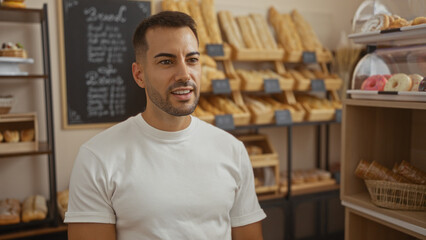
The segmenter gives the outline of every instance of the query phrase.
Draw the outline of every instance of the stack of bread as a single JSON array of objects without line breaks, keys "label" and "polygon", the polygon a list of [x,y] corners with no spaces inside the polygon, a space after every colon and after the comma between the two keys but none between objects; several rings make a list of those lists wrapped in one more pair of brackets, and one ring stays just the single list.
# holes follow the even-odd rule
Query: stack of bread
[{"label": "stack of bread", "polygon": [[21,204],[19,200],[15,199],[6,199],[0,200],[0,225],[15,224],[21,222],[28,222],[37,220],[41,220],[45,219],[48,211],[47,208],[46,200],[43,196],[39,195],[32,195],[24,200],[23,204],[21,209]]},{"label": "stack of bread", "polygon": [[251,122],[257,124],[265,124],[274,122],[274,115],[275,111],[282,110],[289,110],[293,116],[298,110],[293,106],[289,104],[283,103],[271,96],[254,96],[244,95],[244,101],[251,114]]},{"label": "stack of bread", "polygon": [[300,53],[304,51],[316,52],[317,55],[322,54],[327,54],[331,61],[331,56],[329,52],[323,47],[313,29],[310,25],[297,10],[293,10],[290,14],[282,14],[278,12],[276,8],[270,7],[268,11],[268,19],[270,23],[273,27],[275,31],[276,36],[279,42],[284,48],[287,54],[296,53]]},{"label": "stack of bread", "polygon": [[247,16],[239,16],[234,18],[229,11],[221,11],[218,13],[220,25],[225,37],[225,40],[233,46],[238,49],[252,49],[263,50],[267,49],[272,50],[277,50],[278,46],[273,36],[265,19],[259,14],[251,14]]},{"label": "stack of bread", "polygon": [[370,162],[361,159],[355,171],[355,175],[365,180],[381,180],[393,182],[408,183],[424,185],[426,184],[426,173],[415,167],[408,162],[403,160],[400,164],[395,164],[392,170],[389,169],[377,162],[376,161]]},{"label": "stack of bread", "polygon": [[265,79],[277,79],[280,84],[281,90],[292,90],[294,83],[294,79],[289,75],[291,74],[286,74],[282,76],[275,72],[269,69],[265,70],[249,70],[237,69],[236,72],[242,81],[241,86],[242,90],[251,91],[259,91],[263,90],[264,82]]},{"label": "stack of bread", "polygon": [[10,143],[25,142],[29,142],[34,141],[35,137],[35,133],[34,129],[24,129],[20,130],[8,130],[0,131],[0,144],[3,142]]},{"label": "stack of bread", "polygon": [[162,0],[162,11],[178,11],[183,12],[191,16],[195,21],[197,25],[197,30],[200,46],[200,51],[204,53],[206,44],[221,44],[223,43],[218,22],[215,8],[214,4],[214,0],[201,0],[200,2],[197,0]]},{"label": "stack of bread", "polygon": [[404,18],[397,15],[385,14],[382,13],[374,15],[363,24],[360,31],[365,33],[368,32],[385,30],[404,27],[411,26],[419,25],[422,24],[426,24],[426,16],[420,16],[415,18],[411,20],[408,20]]},{"label": "stack of bread", "polygon": [[[203,116],[213,114],[213,115],[234,114],[238,114],[245,113],[244,109],[229,98],[225,96],[215,96],[203,97],[204,96],[200,97],[198,105],[195,111],[195,115],[198,116]],[[197,108],[201,108],[199,109],[197,111]]]}]

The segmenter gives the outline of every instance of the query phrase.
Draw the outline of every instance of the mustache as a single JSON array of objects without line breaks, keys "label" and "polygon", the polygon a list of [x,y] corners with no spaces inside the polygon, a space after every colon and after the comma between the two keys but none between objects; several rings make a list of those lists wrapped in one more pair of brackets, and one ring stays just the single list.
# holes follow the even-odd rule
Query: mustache
[{"label": "mustache", "polygon": [[194,90],[194,92],[197,88],[196,84],[192,81],[181,82],[179,81],[174,83],[168,87],[168,91],[171,91],[176,88],[183,87],[189,87],[189,86],[193,88]]}]

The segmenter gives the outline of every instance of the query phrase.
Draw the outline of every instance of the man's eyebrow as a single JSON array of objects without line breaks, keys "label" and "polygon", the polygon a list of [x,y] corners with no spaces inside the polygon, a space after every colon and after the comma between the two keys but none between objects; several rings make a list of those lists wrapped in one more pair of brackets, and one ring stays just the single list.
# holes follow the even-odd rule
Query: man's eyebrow
[{"label": "man's eyebrow", "polygon": [[186,57],[187,57],[195,55],[199,55],[201,54],[197,51],[193,51],[195,52],[191,52],[186,55]]},{"label": "man's eyebrow", "polygon": [[160,53],[156,55],[155,54],[154,58],[161,57],[167,57],[176,58],[176,55],[168,53]]}]

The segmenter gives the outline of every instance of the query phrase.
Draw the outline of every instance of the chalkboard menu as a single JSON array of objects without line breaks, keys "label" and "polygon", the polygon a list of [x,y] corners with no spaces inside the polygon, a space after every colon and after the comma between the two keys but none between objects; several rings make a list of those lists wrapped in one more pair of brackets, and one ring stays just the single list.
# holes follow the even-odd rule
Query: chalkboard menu
[{"label": "chalkboard menu", "polygon": [[90,124],[99,124],[119,122],[131,116],[143,111],[146,100],[144,91],[133,80],[131,66],[135,59],[132,43],[133,32],[139,23],[151,14],[151,1],[100,0],[62,0],[61,12],[63,17],[63,50],[66,70],[64,76],[66,89],[62,92],[67,95],[63,107],[66,112],[65,116],[66,120],[65,127],[69,127]]}]

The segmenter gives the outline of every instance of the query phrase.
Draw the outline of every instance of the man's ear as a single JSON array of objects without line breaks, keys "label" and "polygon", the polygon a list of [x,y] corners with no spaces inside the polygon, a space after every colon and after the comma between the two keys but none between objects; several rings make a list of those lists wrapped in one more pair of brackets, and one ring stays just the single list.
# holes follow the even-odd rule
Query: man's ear
[{"label": "man's ear", "polygon": [[132,65],[132,74],[135,81],[139,87],[144,88],[145,88],[144,74],[142,65],[136,62],[133,62]]}]

